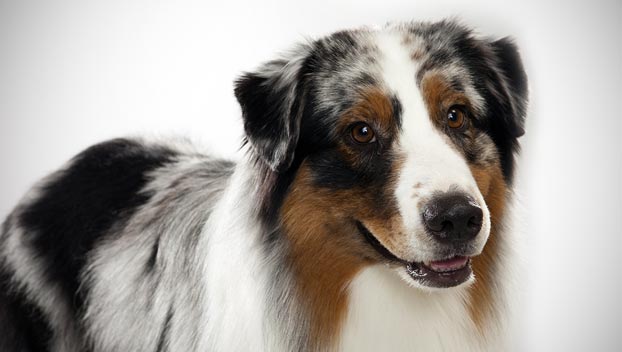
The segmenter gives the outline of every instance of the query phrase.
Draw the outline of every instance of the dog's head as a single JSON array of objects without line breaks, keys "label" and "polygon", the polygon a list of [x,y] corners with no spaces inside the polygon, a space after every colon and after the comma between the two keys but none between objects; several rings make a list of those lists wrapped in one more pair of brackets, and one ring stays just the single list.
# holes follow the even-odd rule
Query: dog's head
[{"label": "dog's head", "polygon": [[337,275],[351,275],[365,265],[384,261],[413,284],[428,287],[453,287],[468,281],[473,276],[469,259],[481,253],[495,224],[502,216],[504,202],[512,177],[517,140],[523,133],[527,90],[526,78],[516,47],[508,39],[492,40],[477,38],[467,29],[453,22],[393,25],[380,30],[365,29],[339,32],[313,42],[301,45],[283,58],[269,62],[256,72],[246,74],[237,82],[235,92],[242,108],[247,141],[265,174],[262,216],[275,224],[286,235],[291,252],[301,273],[314,276],[328,270]]}]

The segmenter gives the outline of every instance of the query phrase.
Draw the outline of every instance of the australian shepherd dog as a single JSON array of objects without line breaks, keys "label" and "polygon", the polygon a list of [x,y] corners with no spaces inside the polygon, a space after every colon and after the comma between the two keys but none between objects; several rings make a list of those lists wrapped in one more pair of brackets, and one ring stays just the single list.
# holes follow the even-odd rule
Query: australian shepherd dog
[{"label": "australian shepherd dog", "polygon": [[343,31],[296,46],[286,54],[243,75],[235,82],[235,95],[241,107],[247,153],[237,163],[216,158],[183,143],[128,138],[108,141],[88,148],[32,188],[2,224],[0,242],[0,351],[133,351],[138,352],[239,351],[505,351],[512,250],[507,220],[518,139],[524,132],[527,97],[527,79],[516,47],[511,40],[483,38],[453,20],[433,23],[405,23]]}]

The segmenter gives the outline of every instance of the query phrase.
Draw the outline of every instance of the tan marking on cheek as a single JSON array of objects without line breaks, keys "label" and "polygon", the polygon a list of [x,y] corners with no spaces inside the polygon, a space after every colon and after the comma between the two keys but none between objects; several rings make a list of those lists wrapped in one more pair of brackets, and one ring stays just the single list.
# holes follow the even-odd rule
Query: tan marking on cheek
[{"label": "tan marking on cheek", "polygon": [[470,312],[472,319],[481,331],[484,335],[486,327],[486,319],[490,317],[493,312],[494,299],[493,290],[495,272],[498,268],[500,259],[498,242],[499,226],[504,214],[508,190],[499,165],[496,163],[487,167],[471,166],[471,170],[481,192],[482,192],[491,216],[491,233],[481,255],[472,259],[473,268],[476,279],[475,283],[470,287]]},{"label": "tan marking on cheek", "polygon": [[470,165],[470,169],[480,191],[485,198],[490,190],[491,182],[492,178],[495,173],[494,167],[494,166],[485,167]]},{"label": "tan marking on cheek", "polygon": [[392,214],[389,219],[375,218],[367,218],[364,224],[381,243],[385,247],[394,255],[400,258],[408,258],[409,254],[404,251],[408,246],[407,238],[402,219],[398,214]]},{"label": "tan marking on cheek", "polygon": [[289,243],[288,261],[296,279],[296,291],[302,306],[306,308],[310,322],[308,348],[312,351],[326,350],[336,342],[347,309],[348,301],[347,287],[358,271],[368,264],[369,260],[363,255],[368,249],[364,247],[364,243],[352,241],[357,229],[343,220],[360,205],[349,192],[329,191],[314,187],[308,170],[303,163],[281,208],[281,220],[283,229]]},{"label": "tan marking on cheek", "polygon": [[331,228],[339,214],[324,210],[332,208],[329,197],[320,194],[311,185],[311,180],[302,166],[281,209],[282,226],[290,244],[287,258],[296,280],[296,290],[302,307],[306,308],[311,323],[309,329],[309,350],[320,350],[331,345],[339,333],[342,321],[347,310],[348,297],[346,290],[348,284],[365,263],[347,250],[344,245],[345,237]]},{"label": "tan marking on cheek", "polygon": [[357,273],[365,266],[378,261],[377,254],[364,240],[355,227],[354,218],[368,219],[379,226],[388,238],[395,222],[394,213],[388,210],[379,211],[374,203],[372,195],[359,189],[343,190],[333,190],[316,187],[313,183],[307,164],[303,163],[290,187],[290,191],[284,200],[280,215],[281,225],[289,245],[288,261],[295,277],[297,295],[307,312],[310,321],[309,332],[309,350],[327,350],[335,343],[340,331],[348,306],[348,285]]}]

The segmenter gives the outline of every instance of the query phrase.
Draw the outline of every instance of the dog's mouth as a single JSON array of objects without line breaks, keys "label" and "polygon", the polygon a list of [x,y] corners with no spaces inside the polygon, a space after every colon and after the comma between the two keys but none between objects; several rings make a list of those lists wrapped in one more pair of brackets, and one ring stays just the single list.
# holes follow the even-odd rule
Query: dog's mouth
[{"label": "dog's mouth", "polygon": [[356,221],[356,226],[366,240],[378,253],[391,262],[403,265],[407,274],[414,280],[423,286],[439,288],[448,288],[457,286],[465,282],[471,278],[472,274],[471,261],[469,256],[461,255],[454,255],[448,258],[441,259],[422,262],[409,262],[398,257],[380,243],[378,239],[359,221]]},{"label": "dog's mouth", "polygon": [[472,271],[470,257],[464,256],[456,256],[449,259],[443,260],[420,263],[413,262],[406,264],[406,270],[409,275],[423,285],[431,287],[446,288],[457,286],[467,281],[472,276]]}]

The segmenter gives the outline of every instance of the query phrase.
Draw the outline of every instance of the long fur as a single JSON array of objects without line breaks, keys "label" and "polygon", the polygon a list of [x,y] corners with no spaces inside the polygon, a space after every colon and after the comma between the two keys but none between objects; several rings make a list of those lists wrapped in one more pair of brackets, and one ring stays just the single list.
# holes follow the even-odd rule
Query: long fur
[{"label": "long fur", "polygon": [[[428,290],[411,283],[399,263],[383,257],[358,234],[350,238],[351,227],[329,223],[329,217],[295,212],[310,198],[296,192],[309,188],[330,203],[341,201],[354,188],[377,194],[364,213],[374,217],[382,209],[394,209],[392,219],[405,218],[403,228],[417,234],[406,239],[379,236],[374,245],[402,260],[427,261],[422,251],[442,248],[420,230],[418,203],[405,196],[412,186],[422,184],[418,200],[427,201],[439,190],[463,189],[488,211],[478,172],[493,172],[500,186],[493,200],[509,200],[517,141],[523,132],[527,85],[516,47],[507,39],[496,41],[476,37],[466,28],[449,20],[437,23],[411,23],[390,25],[380,30],[362,29],[340,32],[296,47],[292,52],[240,77],[235,92],[242,107],[248,155],[238,163],[216,159],[184,142],[159,142],[133,138],[108,141],[89,148],[34,186],[6,219],[0,233],[0,351],[251,351],[344,350],[501,351],[508,290],[500,268],[510,264],[511,246],[501,218],[488,217],[473,248],[482,249],[492,226],[497,244],[493,265],[486,266],[489,291],[482,291],[491,307],[481,324],[470,306],[475,300],[469,284],[443,290]],[[344,315],[335,315],[335,331],[327,332],[318,327],[317,300],[300,288],[318,287],[331,270],[308,271],[308,267],[322,268],[322,253],[311,254],[305,262],[293,255],[308,247],[297,240],[322,241],[307,229],[324,220],[331,231],[345,232],[318,244],[319,250],[337,253],[350,247],[362,253],[361,262],[343,257],[351,274],[336,292],[345,302]],[[347,154],[340,139],[339,128],[351,111],[366,111],[385,101],[396,134],[384,143],[392,147],[380,161],[381,150]],[[473,129],[467,137],[445,131],[432,120],[425,85],[436,76],[446,78],[473,108]],[[372,107],[354,109],[370,90],[379,96]],[[327,214],[341,214],[337,207]]]}]

